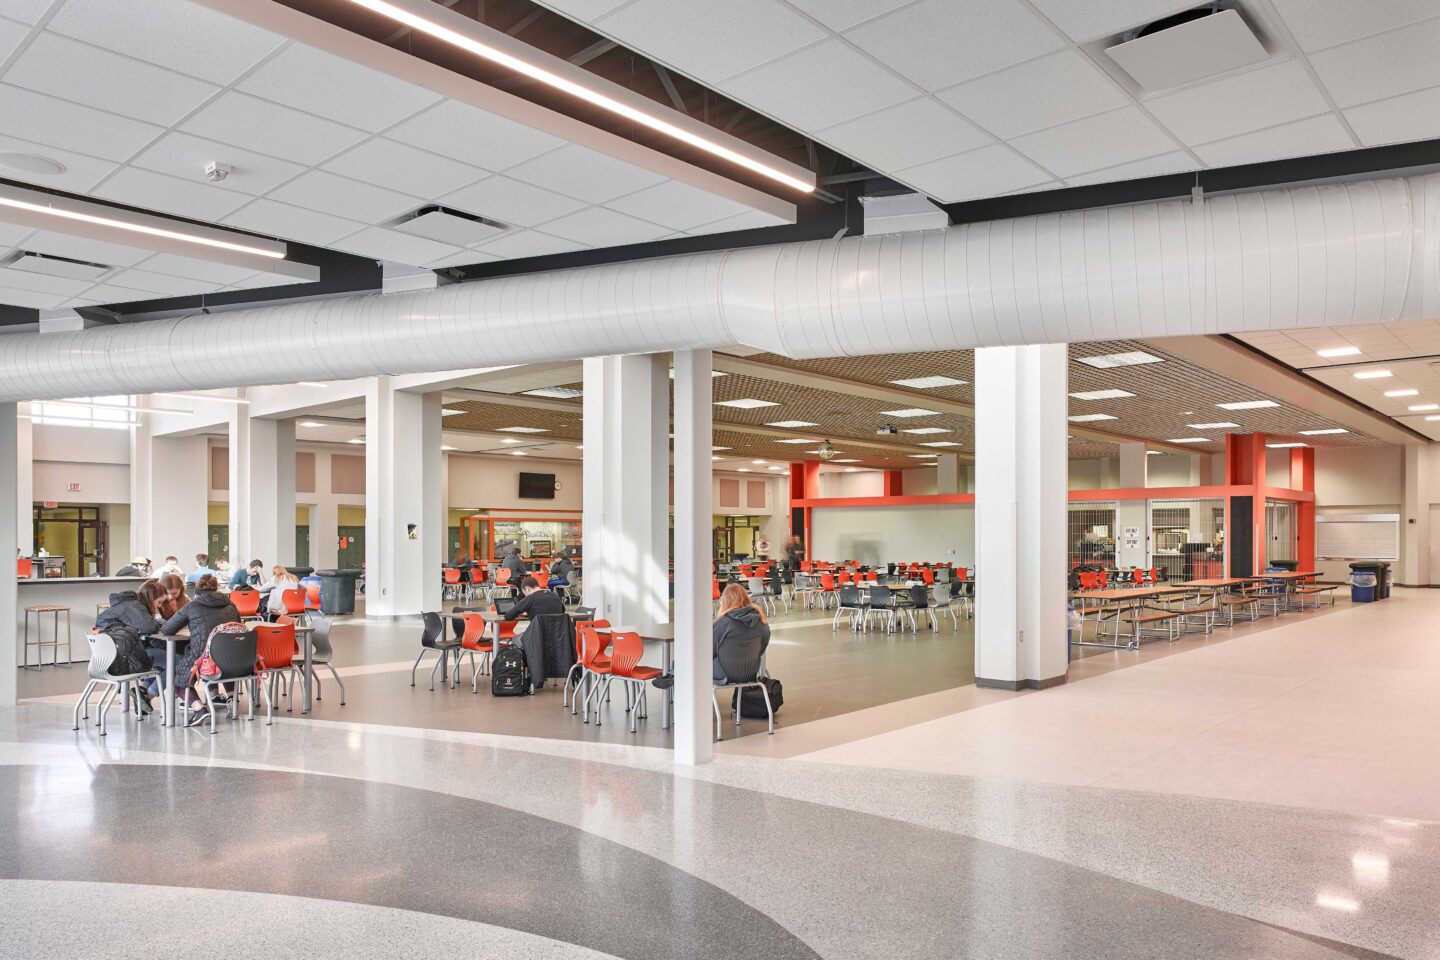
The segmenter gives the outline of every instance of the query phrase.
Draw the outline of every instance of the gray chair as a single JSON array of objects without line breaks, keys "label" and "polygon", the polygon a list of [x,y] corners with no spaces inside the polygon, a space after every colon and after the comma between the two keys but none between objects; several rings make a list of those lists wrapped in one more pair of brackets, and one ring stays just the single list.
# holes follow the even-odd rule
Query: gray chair
[{"label": "gray chair", "polygon": [[860,589],[856,584],[846,584],[839,587],[839,595],[835,613],[832,619],[832,632],[838,629],[838,623],[842,613],[847,613],[852,631],[867,620],[867,606],[862,597]]},{"label": "gray chair", "polygon": [[891,590],[888,586],[877,584],[871,584],[869,588],[869,601],[866,607],[865,615],[867,628],[871,617],[876,617],[886,621],[884,625],[887,632],[895,629],[897,618],[897,606]]},{"label": "gray chair", "polygon": [[[91,651],[88,667],[88,681],[74,708],[74,723],[72,729],[78,730],[80,719],[88,719],[89,698],[97,686],[105,688],[97,705],[97,726],[102,737],[107,735],[106,717],[117,696],[124,696],[128,701],[133,691],[138,698],[137,682],[159,677],[159,671],[154,669],[137,673],[118,676],[111,675],[108,668],[116,662],[118,651],[112,638],[107,634],[88,634]],[[137,719],[144,720],[144,711],[137,710]]]},{"label": "gray chair", "polygon": [[[423,625],[421,640],[421,650],[412,666],[411,687],[415,686],[415,672],[426,653],[433,652],[437,654],[437,661],[432,668],[429,689],[434,690],[435,673],[451,652],[458,651],[461,643],[458,639],[446,639],[442,614],[428,611],[422,615]],[[459,670],[459,658],[457,653],[455,664],[457,679]],[[442,684],[450,678],[448,674],[442,678]]]},{"label": "gray chair", "polygon": [[938,619],[940,613],[945,612],[951,616],[954,628],[958,630],[959,619],[954,599],[951,595],[948,584],[936,581],[931,590],[931,597],[932,619]]},{"label": "gray chair", "polygon": [[764,580],[759,577],[749,577],[747,581],[747,592],[751,603],[759,607],[768,615],[773,616],[773,606],[771,598],[766,589]]},{"label": "gray chair", "polygon": [[734,691],[733,719],[736,726],[740,726],[740,708],[741,690],[750,687],[758,687],[762,692],[767,708],[768,733],[774,735],[774,715],[768,694],[768,689],[761,679],[763,655],[762,643],[758,637],[746,643],[728,642],[722,647],[718,655],[721,667],[727,678],[727,683],[715,685],[712,694],[715,722],[715,740],[722,740],[721,713],[717,697],[718,691],[726,689]]},{"label": "gray chair", "polygon": [[[273,724],[273,702],[266,684],[262,683],[257,673],[257,638],[253,629],[242,632],[226,632],[223,624],[211,633],[208,650],[220,673],[216,676],[198,680],[206,702],[212,735],[216,734],[216,705],[213,692],[222,684],[235,684],[236,692],[228,701],[231,718],[235,718],[241,685],[250,691],[247,697],[247,719],[252,721],[256,691],[265,700],[267,725]],[[187,696],[183,722],[188,727],[191,713]]]},{"label": "gray chair", "polygon": [[[329,670],[340,690],[340,705],[345,705],[345,687],[333,664],[333,645],[331,639],[331,622],[317,611],[311,613],[311,624],[313,631],[310,636],[311,648],[311,681],[314,686],[316,700],[322,699],[321,684],[314,667],[323,666]],[[296,662],[303,670],[303,657],[299,657]]]}]

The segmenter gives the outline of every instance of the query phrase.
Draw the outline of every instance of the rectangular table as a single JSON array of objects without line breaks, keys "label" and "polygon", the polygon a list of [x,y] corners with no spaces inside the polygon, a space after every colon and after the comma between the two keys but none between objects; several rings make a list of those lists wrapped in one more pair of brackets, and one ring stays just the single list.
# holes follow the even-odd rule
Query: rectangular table
[{"label": "rectangular table", "polygon": [[[1172,597],[1193,592],[1192,587],[1177,585],[1162,585],[1150,587],[1116,588],[1072,592],[1071,597],[1117,603],[1123,610],[1116,611],[1116,639],[1119,640],[1119,618],[1125,608],[1143,608],[1146,600]],[[1135,635],[1127,644],[1077,641],[1074,645],[1117,649],[1136,649],[1141,641],[1137,624]],[[1100,620],[1097,616],[1097,639]]]}]

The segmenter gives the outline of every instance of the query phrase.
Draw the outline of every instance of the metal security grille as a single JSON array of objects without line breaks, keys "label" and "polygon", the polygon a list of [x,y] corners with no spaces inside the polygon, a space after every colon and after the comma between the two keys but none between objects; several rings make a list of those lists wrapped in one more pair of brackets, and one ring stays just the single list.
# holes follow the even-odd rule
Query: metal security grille
[{"label": "metal security grille", "polygon": [[1069,503],[1067,548],[1069,556],[1068,566],[1072,568],[1081,564],[1095,564],[1109,569],[1115,566],[1116,502],[1112,501]]},{"label": "metal security grille", "polygon": [[1172,581],[1221,577],[1225,575],[1224,549],[1224,500],[1210,499],[1151,501],[1149,511],[1153,564]]},{"label": "metal security grille", "polygon": [[1289,501],[1271,500],[1267,499],[1265,508],[1266,532],[1266,561],[1293,561],[1297,559],[1296,524],[1296,503]]}]

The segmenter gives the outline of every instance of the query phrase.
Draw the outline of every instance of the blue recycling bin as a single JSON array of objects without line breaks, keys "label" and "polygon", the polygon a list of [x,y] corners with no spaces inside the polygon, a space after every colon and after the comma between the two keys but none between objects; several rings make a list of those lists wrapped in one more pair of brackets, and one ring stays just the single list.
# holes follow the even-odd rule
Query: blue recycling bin
[{"label": "blue recycling bin", "polygon": [[1357,603],[1368,603],[1376,600],[1376,575],[1368,573],[1353,573],[1351,579],[1351,601]]}]

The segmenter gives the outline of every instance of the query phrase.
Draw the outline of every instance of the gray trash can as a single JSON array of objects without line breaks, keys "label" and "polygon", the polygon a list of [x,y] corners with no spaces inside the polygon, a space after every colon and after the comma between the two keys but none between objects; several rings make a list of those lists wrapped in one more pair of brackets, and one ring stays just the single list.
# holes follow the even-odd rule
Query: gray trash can
[{"label": "gray trash can", "polygon": [[327,616],[349,615],[355,612],[356,581],[363,573],[358,569],[344,569],[342,570],[321,570],[316,572],[321,584],[321,612]]},{"label": "gray trash can", "polygon": [[1357,561],[1349,564],[1352,575],[1352,583],[1355,575],[1366,574],[1373,576],[1374,594],[1373,600],[1380,600],[1388,598],[1390,594],[1390,563],[1383,561]]}]

